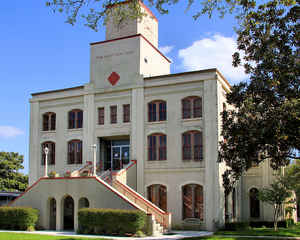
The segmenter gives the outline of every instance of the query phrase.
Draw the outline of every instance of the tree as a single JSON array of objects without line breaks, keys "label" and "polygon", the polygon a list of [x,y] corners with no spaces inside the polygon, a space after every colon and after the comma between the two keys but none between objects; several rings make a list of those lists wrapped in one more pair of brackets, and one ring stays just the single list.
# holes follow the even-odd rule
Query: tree
[{"label": "tree", "polygon": [[276,180],[274,183],[270,184],[270,188],[262,188],[259,192],[258,197],[261,201],[271,205],[273,206],[274,214],[273,213],[274,225],[274,230],[276,231],[278,230],[277,225],[280,212],[284,205],[285,204],[290,204],[295,202],[292,198],[291,200],[292,194],[292,192],[285,187],[280,180]]},{"label": "tree", "polygon": [[253,166],[261,163],[268,159],[271,167],[275,170],[287,165],[291,159],[299,159],[300,141],[300,80],[299,41],[300,37],[298,16],[299,12],[299,2],[286,6],[276,0],[272,0],[255,8],[249,7],[245,13],[238,34],[238,48],[244,55],[237,53],[233,55],[235,67],[242,63],[251,79],[232,87],[232,91],[226,96],[228,103],[233,107],[222,112],[223,125],[222,130],[224,141],[220,142],[220,161],[224,161],[228,167],[223,176],[223,183],[226,195],[230,192],[235,183],[242,175],[246,171]]},{"label": "tree", "polygon": [[[142,16],[139,2],[140,0],[70,0],[46,0],[46,6],[50,7],[55,12],[65,13],[66,17],[66,23],[73,25],[77,24],[78,19],[82,19],[85,23],[86,26],[96,31],[106,22],[106,16],[112,13],[110,6],[114,5],[115,14],[118,15],[118,19],[134,18],[138,18]],[[194,0],[188,0],[186,4],[186,10],[194,11],[193,19],[197,19],[202,15],[207,14],[210,18],[214,12],[218,12],[222,18],[226,13],[235,13],[237,17],[240,17],[247,8],[256,6],[256,0],[203,0],[199,2],[195,2]],[[169,6],[177,4],[180,0],[148,0],[147,4],[152,7],[153,7],[161,14],[169,14]],[[291,4],[292,0],[281,0],[281,3],[287,5]],[[124,2],[129,3],[129,9],[122,8],[122,3]]]},{"label": "tree", "polygon": [[0,191],[23,191],[27,188],[28,182],[28,176],[25,175],[19,172],[19,170],[24,168],[22,164],[23,164],[23,156],[13,152],[0,152]]}]

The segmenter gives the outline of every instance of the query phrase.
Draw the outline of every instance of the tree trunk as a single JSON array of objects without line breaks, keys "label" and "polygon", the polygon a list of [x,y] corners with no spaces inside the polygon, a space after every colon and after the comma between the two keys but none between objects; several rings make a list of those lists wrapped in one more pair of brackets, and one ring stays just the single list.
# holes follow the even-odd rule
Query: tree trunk
[{"label": "tree trunk", "polygon": [[278,212],[278,206],[275,206],[274,213],[274,231],[277,231],[278,230],[277,226]]}]

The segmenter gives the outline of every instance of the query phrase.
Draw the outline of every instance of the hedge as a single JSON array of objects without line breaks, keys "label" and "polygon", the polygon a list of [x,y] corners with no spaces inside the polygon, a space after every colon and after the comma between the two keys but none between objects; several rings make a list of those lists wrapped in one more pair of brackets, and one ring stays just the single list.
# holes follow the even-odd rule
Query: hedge
[{"label": "hedge", "polygon": [[84,234],[113,235],[117,235],[124,236],[127,234],[134,234],[138,232],[138,231],[142,231],[145,225],[147,216],[144,212],[136,210],[131,210],[109,209],[101,209],[83,208],[78,211],[78,233]]},{"label": "hedge", "polygon": [[[268,228],[274,228],[274,222],[272,221],[253,221],[251,222],[250,223],[250,227],[257,228],[265,227]],[[291,225],[294,224],[293,219],[289,219],[287,220],[279,221],[277,222],[277,226],[281,228],[286,228]]]},{"label": "hedge", "polygon": [[225,223],[225,230],[232,231],[246,230],[249,229],[249,222],[228,222],[230,223]]},{"label": "hedge", "polygon": [[34,228],[38,220],[39,214],[39,210],[28,207],[0,207],[0,229],[9,230],[34,230]]}]

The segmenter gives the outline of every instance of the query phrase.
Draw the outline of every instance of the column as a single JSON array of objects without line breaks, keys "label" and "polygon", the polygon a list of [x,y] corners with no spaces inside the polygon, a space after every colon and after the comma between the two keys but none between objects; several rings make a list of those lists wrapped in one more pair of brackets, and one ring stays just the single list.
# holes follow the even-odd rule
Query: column
[{"label": "column", "polygon": [[221,219],[219,218],[223,215],[224,217],[224,196],[222,201],[220,202],[220,193],[221,189],[219,175],[219,166],[217,162],[218,156],[218,112],[217,79],[209,79],[204,81],[203,86],[203,113],[204,129],[203,131],[205,167],[204,203],[206,229],[211,231],[214,230],[215,224],[214,222],[218,221],[220,223]]},{"label": "column", "polygon": [[137,160],[137,190],[140,194],[144,195],[144,149],[145,145],[144,140],[144,88],[141,86],[133,89],[132,92],[132,109],[131,113],[132,118],[131,143],[131,159]]},{"label": "column", "polygon": [[63,215],[62,206],[63,202],[62,201],[64,200],[60,199],[62,198],[56,197],[56,231],[60,231],[63,230]]},{"label": "column", "polygon": [[94,93],[86,93],[84,96],[84,110],[83,131],[83,163],[84,165],[86,161],[93,161],[93,153],[91,145],[96,144],[95,139],[94,133],[95,131],[95,122],[94,118],[95,114],[94,103]]},{"label": "column", "polygon": [[39,165],[40,153],[40,132],[41,126],[39,114],[39,102],[37,101],[33,101],[31,98],[30,103],[30,135],[29,156],[29,185],[31,185],[36,181],[37,181],[39,177],[43,175],[43,173],[38,171],[41,169],[39,168],[40,164]]}]

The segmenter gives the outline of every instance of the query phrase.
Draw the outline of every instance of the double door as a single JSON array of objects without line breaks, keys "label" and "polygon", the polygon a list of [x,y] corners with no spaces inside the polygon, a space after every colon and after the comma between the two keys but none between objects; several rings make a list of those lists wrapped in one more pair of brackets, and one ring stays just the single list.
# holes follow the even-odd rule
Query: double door
[{"label": "double door", "polygon": [[129,156],[130,150],[129,145],[121,145],[117,146],[112,146],[111,152],[112,150],[111,159],[111,169],[114,170],[119,170],[123,168],[123,166],[129,163]]}]

